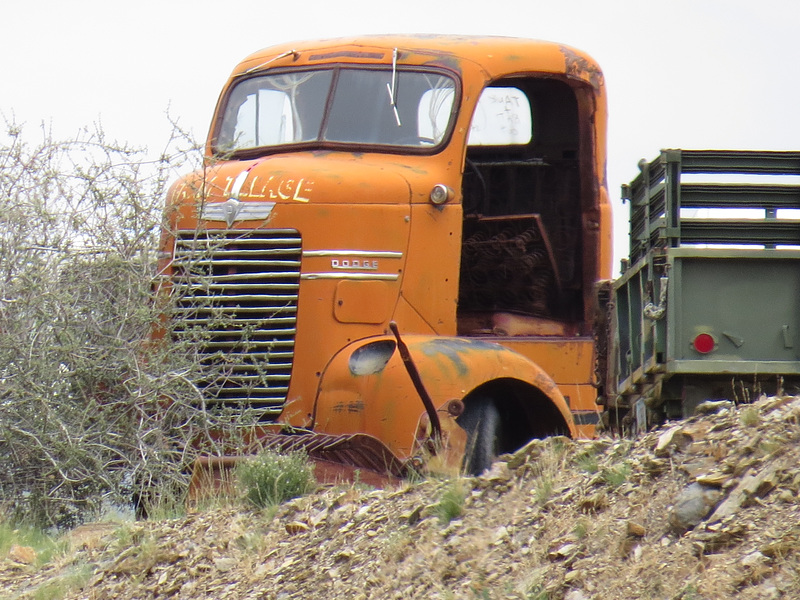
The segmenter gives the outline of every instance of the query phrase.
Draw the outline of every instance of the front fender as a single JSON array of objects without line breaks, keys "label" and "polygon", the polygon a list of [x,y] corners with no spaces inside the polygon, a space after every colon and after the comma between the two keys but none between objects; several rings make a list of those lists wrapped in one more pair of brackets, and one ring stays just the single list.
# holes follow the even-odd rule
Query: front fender
[{"label": "front fender", "polygon": [[[362,432],[379,438],[399,457],[410,458],[414,449],[414,443],[425,414],[424,406],[415,389],[391,336],[378,336],[357,341],[346,346],[335,355],[322,373],[314,409],[314,430],[334,434]],[[500,379],[521,381],[541,392],[558,411],[572,436],[577,435],[570,409],[553,379],[539,367],[524,356],[497,344],[472,339],[421,335],[408,335],[403,338],[418,369],[423,383],[439,413],[447,415],[450,400],[462,400],[472,391],[489,382]]]}]

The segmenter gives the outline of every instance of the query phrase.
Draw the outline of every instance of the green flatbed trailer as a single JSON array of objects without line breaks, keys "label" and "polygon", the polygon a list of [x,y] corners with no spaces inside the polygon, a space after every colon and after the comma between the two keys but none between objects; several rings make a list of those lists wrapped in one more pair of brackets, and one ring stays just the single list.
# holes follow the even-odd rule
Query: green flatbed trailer
[{"label": "green flatbed trailer", "polygon": [[630,203],[630,257],[624,262],[620,278],[600,288],[601,322],[598,368],[600,398],[608,425],[638,432],[666,420],[691,416],[700,402],[723,399],[744,403],[762,393],[797,392],[800,388],[800,152],[716,151],[664,150],[652,163],[640,162],[641,174],[623,189],[623,199]]}]

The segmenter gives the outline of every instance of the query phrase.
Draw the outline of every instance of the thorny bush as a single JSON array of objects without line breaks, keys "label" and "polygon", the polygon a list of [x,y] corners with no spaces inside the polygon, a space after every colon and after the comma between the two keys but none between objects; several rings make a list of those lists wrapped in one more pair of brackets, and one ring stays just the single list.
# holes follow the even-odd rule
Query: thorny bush
[{"label": "thorny bush", "polygon": [[197,451],[210,449],[212,429],[234,426],[248,415],[208,415],[199,399],[197,354],[179,347],[148,343],[148,335],[163,306],[152,297],[158,275],[156,257],[165,192],[173,175],[197,166],[201,154],[177,125],[161,156],[150,160],[146,151],[109,141],[100,130],[85,130],[69,141],[57,141],[43,128],[34,144],[20,126],[6,121],[5,134],[0,141],[0,462],[0,517],[38,524],[69,526],[108,507],[128,504],[132,498],[158,503],[161,494],[180,494],[186,483],[186,468]]}]

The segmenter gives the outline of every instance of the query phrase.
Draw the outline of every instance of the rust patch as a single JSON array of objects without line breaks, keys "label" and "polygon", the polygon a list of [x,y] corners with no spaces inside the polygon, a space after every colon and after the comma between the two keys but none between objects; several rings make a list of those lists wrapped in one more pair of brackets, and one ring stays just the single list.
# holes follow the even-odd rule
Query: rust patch
[{"label": "rust patch", "polygon": [[589,81],[593,88],[597,90],[604,86],[604,78],[601,70],[595,63],[580,55],[575,50],[561,45],[559,48],[565,59],[565,71],[567,75],[572,76]]},{"label": "rust patch", "polygon": [[360,413],[364,411],[365,405],[363,401],[359,400],[360,401],[348,402],[342,402],[337,404],[332,407],[333,412],[340,413]]},{"label": "rust patch", "polygon": [[309,55],[309,61],[328,60],[339,58],[354,58],[379,60],[384,59],[385,53],[358,51],[335,51],[333,52]]},{"label": "rust patch", "polygon": [[542,372],[536,375],[533,382],[535,386],[542,390],[546,393],[553,394],[558,387],[556,383],[549,376]]},{"label": "rust patch", "polygon": [[[260,437],[250,451],[254,453],[261,450],[268,449],[284,453],[289,452],[304,451],[315,464],[315,476],[320,483],[338,483],[344,480],[368,482],[378,486],[396,483],[409,473],[405,462],[394,455],[385,444],[376,438],[365,434],[335,435],[309,432],[295,435],[271,433]],[[232,472],[245,456],[200,456],[193,465],[187,501],[190,506],[206,498],[219,497],[220,493],[230,493],[233,489]]]},{"label": "rust patch", "polygon": [[462,60],[458,57],[450,55],[442,55],[431,59],[423,63],[424,66],[428,66],[444,68],[460,74],[463,71],[462,66]]},{"label": "rust patch", "polygon": [[425,342],[422,348],[422,352],[429,357],[434,357],[443,356],[450,360],[453,366],[456,370],[459,376],[466,376],[469,370],[468,366],[461,355],[474,351],[488,351],[495,352],[502,347],[477,340],[458,338],[434,338]]}]

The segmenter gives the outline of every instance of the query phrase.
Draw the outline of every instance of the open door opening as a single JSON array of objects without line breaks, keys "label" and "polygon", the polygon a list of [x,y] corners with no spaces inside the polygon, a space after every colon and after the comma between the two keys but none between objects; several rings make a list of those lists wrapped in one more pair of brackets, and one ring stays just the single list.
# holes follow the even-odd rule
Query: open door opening
[{"label": "open door opening", "polygon": [[566,82],[550,78],[516,78],[503,80],[484,90],[473,118],[463,177],[463,207],[464,213],[458,309],[459,335],[523,336],[528,335],[580,335],[584,328],[585,302],[583,268],[582,215],[582,164],[588,162],[582,157],[579,101],[572,87]]}]

